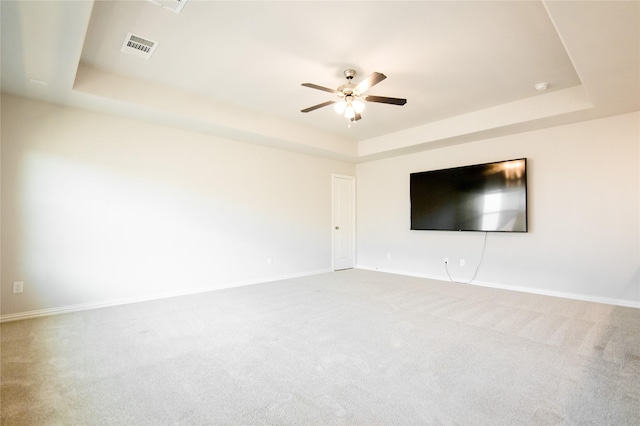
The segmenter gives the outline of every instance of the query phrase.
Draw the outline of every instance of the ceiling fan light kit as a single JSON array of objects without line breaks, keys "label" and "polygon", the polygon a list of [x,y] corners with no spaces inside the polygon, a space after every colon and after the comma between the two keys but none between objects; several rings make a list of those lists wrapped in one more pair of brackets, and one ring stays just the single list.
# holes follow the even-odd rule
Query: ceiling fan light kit
[{"label": "ceiling fan light kit", "polygon": [[340,86],[336,90],[310,83],[303,83],[302,86],[324,91],[337,95],[338,99],[332,100],[301,110],[301,112],[306,113],[334,103],[334,109],[338,114],[343,115],[348,121],[350,126],[352,122],[356,122],[362,118],[361,114],[366,106],[363,101],[399,105],[403,105],[407,103],[406,99],[400,98],[393,98],[369,95],[364,94],[366,91],[386,78],[385,74],[374,72],[357,85],[351,82],[357,72],[352,69],[348,69],[343,72],[348,82]]},{"label": "ceiling fan light kit", "polygon": [[340,115],[344,115],[348,119],[354,118],[356,113],[360,114],[364,110],[365,106],[364,102],[351,96],[348,96],[343,99],[339,101],[334,104],[334,110]]}]

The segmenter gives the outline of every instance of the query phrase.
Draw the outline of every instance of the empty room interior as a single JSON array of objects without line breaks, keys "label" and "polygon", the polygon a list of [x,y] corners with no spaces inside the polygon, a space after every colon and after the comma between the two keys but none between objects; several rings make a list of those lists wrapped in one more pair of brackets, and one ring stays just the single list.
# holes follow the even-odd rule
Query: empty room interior
[{"label": "empty room interior", "polygon": [[8,425],[310,424],[633,425],[640,423],[640,1],[295,1],[109,0],[47,1],[3,0],[1,7],[1,423]]}]

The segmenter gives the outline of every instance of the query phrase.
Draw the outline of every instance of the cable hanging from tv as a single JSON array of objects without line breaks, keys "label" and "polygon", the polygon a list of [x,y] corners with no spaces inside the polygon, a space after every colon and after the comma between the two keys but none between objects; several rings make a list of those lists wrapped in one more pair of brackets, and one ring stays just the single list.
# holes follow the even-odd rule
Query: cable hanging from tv
[{"label": "cable hanging from tv", "polygon": [[483,244],[479,261],[477,265],[474,273],[472,277],[469,281],[464,282],[453,280],[448,269],[448,259],[444,261],[445,270],[450,281],[454,283],[465,284],[470,284],[476,277],[483,260],[486,246],[487,236],[488,232],[484,232],[484,237]]}]

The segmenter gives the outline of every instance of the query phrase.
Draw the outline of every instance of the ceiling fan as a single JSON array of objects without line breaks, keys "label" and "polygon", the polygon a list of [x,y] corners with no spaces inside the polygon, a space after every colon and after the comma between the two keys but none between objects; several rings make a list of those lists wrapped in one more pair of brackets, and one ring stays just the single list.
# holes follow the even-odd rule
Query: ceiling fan
[{"label": "ceiling fan", "polygon": [[396,105],[403,105],[407,103],[407,99],[367,95],[364,93],[387,77],[383,73],[374,72],[358,84],[353,84],[352,80],[356,74],[356,70],[348,69],[343,71],[348,83],[339,86],[336,90],[310,83],[302,83],[303,86],[332,93],[337,95],[337,99],[330,100],[301,110],[301,112],[306,113],[333,104],[337,113],[342,115],[349,120],[349,123],[360,120],[364,105],[363,101],[389,104]]}]

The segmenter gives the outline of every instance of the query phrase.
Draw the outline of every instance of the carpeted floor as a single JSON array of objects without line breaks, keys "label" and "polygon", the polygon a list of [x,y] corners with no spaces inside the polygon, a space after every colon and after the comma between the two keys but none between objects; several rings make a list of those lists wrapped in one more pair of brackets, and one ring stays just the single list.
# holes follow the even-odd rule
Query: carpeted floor
[{"label": "carpeted floor", "polygon": [[640,310],[359,270],[344,271],[182,297],[2,324],[1,418],[4,425],[210,425],[290,424],[295,425],[404,425],[429,424],[500,425],[552,425],[557,424],[640,425]]}]

